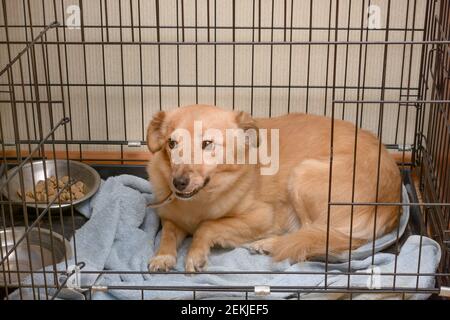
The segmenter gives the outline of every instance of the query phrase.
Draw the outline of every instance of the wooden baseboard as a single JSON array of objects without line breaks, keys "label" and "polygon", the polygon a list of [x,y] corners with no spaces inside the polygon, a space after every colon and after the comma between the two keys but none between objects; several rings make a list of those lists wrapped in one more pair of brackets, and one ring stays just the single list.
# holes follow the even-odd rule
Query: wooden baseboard
[{"label": "wooden baseboard", "polygon": [[[123,155],[119,152],[113,151],[83,151],[82,155],[79,151],[69,151],[67,154],[66,151],[55,151],[55,153],[49,150],[45,154],[47,158],[53,159],[55,157],[58,159],[66,159],[68,154],[69,159],[76,160],[88,163],[105,164],[146,164],[151,159],[152,155],[150,152],[141,151],[129,152],[124,152]],[[407,151],[404,155],[402,152],[394,152],[396,153],[391,153],[397,163],[406,162],[411,162],[411,153]],[[5,154],[7,158],[16,158],[16,154],[15,150],[6,150]],[[28,156],[29,152],[23,150],[21,153],[22,157]],[[35,156],[40,157],[37,153]]]},{"label": "wooden baseboard", "polygon": [[[57,159],[66,159],[68,158],[72,160],[81,161],[92,164],[128,164],[145,165],[151,158],[151,152],[123,152],[123,153],[112,151],[83,151],[82,154],[78,151],[68,151],[70,152],[62,151],[46,151],[44,156],[50,159],[56,158]],[[17,159],[17,153],[13,150],[5,151],[5,157]],[[28,157],[29,153],[28,151],[22,151],[21,154],[22,158]],[[37,153],[33,156],[37,158],[42,156]]]}]

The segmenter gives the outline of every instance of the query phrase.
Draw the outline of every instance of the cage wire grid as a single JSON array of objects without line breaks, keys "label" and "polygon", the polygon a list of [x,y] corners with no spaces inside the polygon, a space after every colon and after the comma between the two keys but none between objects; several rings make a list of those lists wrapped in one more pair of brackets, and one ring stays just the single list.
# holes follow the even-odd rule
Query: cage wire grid
[{"label": "cage wire grid", "polygon": [[[326,279],[335,272],[326,269],[324,287],[307,287],[299,285],[271,287],[271,292],[288,292],[300,299],[300,293],[345,293],[348,299],[359,293],[398,293],[402,299],[413,293],[445,294],[450,280],[449,242],[450,152],[449,81],[450,1],[404,0],[400,1],[304,0],[265,1],[261,0],[234,1],[200,0],[148,1],[134,0],[99,1],[29,0],[2,0],[0,32],[1,63],[0,82],[0,130],[2,150],[2,173],[13,166],[21,167],[35,160],[68,159],[126,169],[142,166],[145,159],[131,155],[145,151],[145,127],[155,112],[193,103],[213,104],[247,112],[256,117],[270,117],[293,112],[313,113],[346,120],[374,133],[397,158],[405,183],[412,186],[409,205],[412,213],[412,233],[431,237],[441,245],[442,256],[434,288],[419,288],[419,277],[430,275],[418,271],[412,274],[392,273],[394,280],[392,288],[374,289],[351,288],[350,283],[345,287],[328,287]],[[1,254],[4,268],[21,242],[28,242],[32,229],[40,235],[42,226],[69,239],[80,222],[75,209],[51,208],[52,202],[44,209],[27,207],[26,201],[14,202],[1,194],[1,230],[12,227],[14,246]],[[144,299],[145,291],[189,291],[194,299],[202,292],[240,292],[245,299],[256,290],[254,286],[210,287],[203,286],[163,287],[122,286],[108,288],[92,286],[86,288],[88,298],[97,290],[137,290]],[[44,291],[47,298],[52,299],[67,285],[56,280],[56,284],[5,286],[3,294],[6,299],[13,290],[21,291],[28,287]],[[417,276],[416,288],[402,288],[395,285],[395,279],[402,276]],[[21,281],[30,271],[5,271],[2,267],[0,276],[6,284],[12,273]],[[404,205],[404,203],[339,203],[329,202],[329,206],[338,205]],[[66,274],[67,270],[57,270],[52,242],[53,279]],[[25,225],[27,232],[15,238],[14,229]],[[109,271],[103,274],[128,274],[149,272]],[[379,17],[378,25],[370,26],[374,17]],[[397,239],[396,250],[401,246],[401,239]],[[86,275],[94,272],[81,269]],[[357,275],[349,270],[348,277]],[[33,298],[39,298],[33,289]]]}]

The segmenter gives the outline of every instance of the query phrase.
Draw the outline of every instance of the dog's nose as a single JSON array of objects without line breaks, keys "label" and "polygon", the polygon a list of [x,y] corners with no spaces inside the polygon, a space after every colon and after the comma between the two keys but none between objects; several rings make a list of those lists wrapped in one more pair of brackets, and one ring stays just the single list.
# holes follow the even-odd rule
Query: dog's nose
[{"label": "dog's nose", "polygon": [[189,177],[183,176],[172,179],[174,180],[173,181],[173,184],[177,190],[182,191],[188,186],[189,182]]}]

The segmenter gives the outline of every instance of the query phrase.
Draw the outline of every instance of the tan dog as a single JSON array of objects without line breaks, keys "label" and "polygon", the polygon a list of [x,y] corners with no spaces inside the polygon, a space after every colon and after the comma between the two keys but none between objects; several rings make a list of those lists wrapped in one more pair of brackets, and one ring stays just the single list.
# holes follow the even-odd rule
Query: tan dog
[{"label": "tan dog", "polygon": [[[335,254],[357,247],[379,236],[390,231],[398,224],[399,211],[397,206],[349,205],[328,205],[329,198],[331,119],[314,115],[294,114],[268,119],[252,119],[248,114],[223,110],[213,106],[195,105],[156,114],[149,126],[147,139],[149,148],[155,154],[148,167],[149,175],[154,188],[157,200],[162,200],[172,192],[176,194],[176,199],[157,210],[162,222],[162,236],[158,253],[149,262],[150,271],[167,270],[175,266],[178,246],[187,235],[194,235],[185,263],[185,269],[189,272],[199,271],[204,267],[211,247],[216,245],[230,248],[248,244],[251,249],[270,254],[277,260],[287,259],[298,261],[325,255],[326,251]],[[398,202],[400,198],[401,182],[399,170],[395,162],[371,133],[358,129],[355,166],[354,162],[355,142],[355,126],[345,121],[335,120],[334,127],[331,202]],[[171,134],[180,127],[193,133],[195,120],[202,121],[203,129],[214,128],[223,131],[230,128],[255,129],[279,129],[279,171],[274,175],[260,175],[261,164],[174,164],[171,158],[171,151],[176,148],[182,152],[188,152],[186,146]],[[217,142],[203,136],[201,141],[203,152],[211,152]]]}]

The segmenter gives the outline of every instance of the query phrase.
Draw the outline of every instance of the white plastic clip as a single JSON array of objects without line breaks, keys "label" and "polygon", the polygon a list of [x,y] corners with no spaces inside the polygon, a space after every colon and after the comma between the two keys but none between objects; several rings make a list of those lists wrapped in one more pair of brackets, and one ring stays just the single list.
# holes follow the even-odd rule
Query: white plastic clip
[{"label": "white plastic clip", "polygon": [[256,285],[254,288],[255,295],[258,296],[265,296],[269,295],[271,291],[270,290],[270,286],[264,285]]},{"label": "white plastic clip", "polygon": [[130,147],[141,147],[141,142],[139,141],[128,141],[127,146]]},{"label": "white plastic clip", "polygon": [[408,144],[403,144],[405,145],[398,145],[398,151],[404,151],[409,152],[407,151],[412,151],[412,145]]},{"label": "white plastic clip", "polygon": [[96,286],[92,286],[91,289],[93,292],[97,291],[104,292],[108,291],[108,287],[107,286],[103,286],[95,285]]},{"label": "white plastic clip", "polygon": [[441,286],[439,295],[443,297],[450,297],[450,287]]},{"label": "white plastic clip", "polygon": [[71,275],[67,278],[66,284],[68,288],[77,290],[81,291],[81,275],[80,271],[81,269],[79,265],[72,265],[68,267],[67,272],[67,273]]}]

